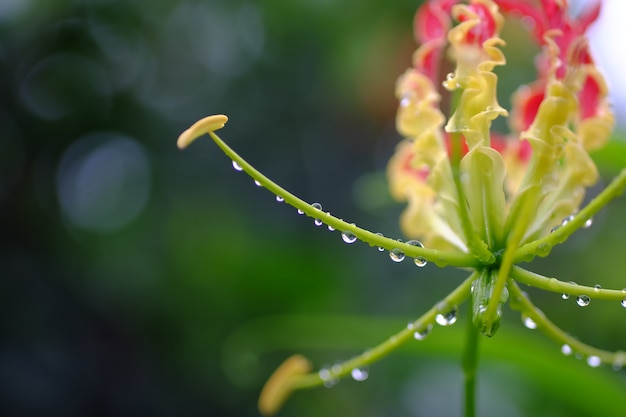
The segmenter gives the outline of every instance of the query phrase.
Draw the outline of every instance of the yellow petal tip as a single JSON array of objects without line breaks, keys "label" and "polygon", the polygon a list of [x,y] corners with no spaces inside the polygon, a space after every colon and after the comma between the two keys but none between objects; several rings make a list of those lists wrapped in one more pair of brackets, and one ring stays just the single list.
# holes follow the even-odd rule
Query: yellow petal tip
[{"label": "yellow petal tip", "polygon": [[209,133],[222,128],[228,120],[228,117],[224,115],[211,115],[199,120],[181,134],[176,142],[179,149],[184,149],[201,135]]}]

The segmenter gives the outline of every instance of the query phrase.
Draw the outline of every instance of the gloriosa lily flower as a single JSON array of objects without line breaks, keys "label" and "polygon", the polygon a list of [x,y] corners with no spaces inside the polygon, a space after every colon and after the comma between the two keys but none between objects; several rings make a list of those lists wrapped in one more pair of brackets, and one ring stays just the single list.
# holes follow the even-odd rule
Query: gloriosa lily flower
[{"label": "gloriosa lily flower", "polygon": [[[510,299],[511,308],[520,310],[527,326],[539,329],[570,352],[584,356],[592,367],[606,362],[617,368],[626,363],[626,353],[598,350],[566,334],[533,305],[518,282],[575,297],[582,307],[593,298],[620,301],[626,308],[626,292],[582,286],[535,274],[515,265],[549,253],[554,246],[563,242],[575,231],[590,224],[592,216],[626,188],[626,169],[584,208],[580,209],[587,188],[598,181],[598,170],[588,153],[605,145],[615,122],[607,100],[607,87],[589,52],[585,31],[599,14],[599,3],[574,18],[569,15],[566,0],[519,1],[507,0],[472,0],[466,5],[454,0],[430,0],[421,5],[415,17],[415,36],[420,45],[413,57],[413,66],[398,79],[396,92],[399,103],[396,126],[403,138],[387,168],[391,195],[408,205],[400,220],[403,231],[411,240],[405,243],[363,229],[324,212],[319,204],[307,204],[265,177],[233,151],[213,132],[226,124],[226,115],[210,116],[198,122],[180,136],[178,144],[181,149],[206,132],[232,160],[236,169],[245,171],[277,197],[333,229],[341,230],[344,241],[351,243],[358,239],[387,250],[395,261],[411,256],[419,267],[429,261],[441,266],[449,265],[474,270],[462,284],[417,320],[382,344],[342,364],[313,373],[309,360],[297,354],[284,362],[265,385],[259,404],[262,413],[274,414],[293,390],[331,383],[375,361],[411,338],[423,339],[435,323],[448,326],[456,321],[456,307],[469,298],[475,327],[482,335],[493,336],[500,325],[502,305]],[[542,49],[537,59],[537,81],[519,88],[512,100],[509,134],[491,132],[492,120],[510,113],[497,102],[495,66],[505,66],[504,42],[500,37],[505,17],[520,17]],[[449,92],[454,111],[447,121],[441,107],[440,86]],[[442,76],[443,56],[449,56],[455,65],[454,71]],[[472,377],[466,377],[466,384],[474,385]]]}]

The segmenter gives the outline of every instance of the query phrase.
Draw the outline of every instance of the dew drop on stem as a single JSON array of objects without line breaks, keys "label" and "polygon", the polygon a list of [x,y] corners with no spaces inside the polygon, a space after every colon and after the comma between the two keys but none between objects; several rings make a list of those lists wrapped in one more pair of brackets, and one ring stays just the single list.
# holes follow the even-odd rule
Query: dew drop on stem
[{"label": "dew drop on stem", "polygon": [[531,317],[524,315],[522,315],[522,321],[525,327],[532,330],[537,329],[537,324]]},{"label": "dew drop on stem", "polygon": [[602,362],[600,358],[600,357],[593,355],[588,357],[587,357],[586,361],[588,365],[595,368],[600,366]]},{"label": "dew drop on stem", "polygon": [[[415,265],[419,267],[423,267],[427,265],[427,261],[422,257],[415,257],[414,260]],[[424,245],[420,242],[416,240],[410,240],[406,242],[409,245],[416,246],[424,249]]]},{"label": "dew drop on stem", "polygon": [[232,162],[232,167],[237,171],[243,171],[243,169],[234,159]]},{"label": "dew drop on stem", "polygon": [[421,329],[415,331],[413,335],[416,340],[420,341],[425,339],[429,334],[432,329],[432,325],[428,324],[427,326]]},{"label": "dew drop on stem", "polygon": [[574,219],[574,215],[570,215],[562,220],[561,226],[565,226],[566,225]]},{"label": "dew drop on stem", "polygon": [[345,243],[350,244],[354,243],[357,239],[357,238],[352,232],[348,231],[344,231],[341,235],[342,239]]},{"label": "dew drop on stem", "polygon": [[[382,252],[386,249],[382,248],[384,247],[378,246],[378,248],[377,248],[379,252]],[[374,234],[378,235],[376,236],[384,237],[384,235],[382,233],[378,232]]]},{"label": "dew drop on stem", "polygon": [[576,298],[576,302],[579,306],[584,307],[589,305],[591,300],[589,296],[585,295],[581,295]]},{"label": "dew drop on stem", "polygon": [[284,198],[278,195],[277,194],[275,198],[277,202],[284,202]]},{"label": "dew drop on stem", "polygon": [[[322,206],[321,204],[316,202],[317,203],[312,203],[311,206],[313,208],[320,211],[322,210]],[[321,226],[323,223],[321,219],[317,218],[315,218],[314,221],[315,226]]]},{"label": "dew drop on stem", "polygon": [[323,385],[328,388],[332,387],[338,383],[338,378],[334,377],[330,370],[327,368],[323,368],[318,372],[319,378],[323,381]]},{"label": "dew drop on stem", "polygon": [[572,354],[573,353],[573,349],[567,344],[563,344],[561,347],[561,351],[563,355],[568,356]]},{"label": "dew drop on stem", "polygon": [[363,381],[367,380],[369,376],[369,372],[367,368],[363,367],[359,368],[356,368],[352,369],[351,373],[351,377],[356,381]]},{"label": "dew drop on stem", "polygon": [[437,314],[435,319],[438,324],[442,326],[449,326],[453,324],[457,321],[457,312],[455,308],[452,309],[446,312],[440,313]]},{"label": "dew drop on stem", "polygon": [[405,258],[405,254],[400,249],[394,248],[389,253],[390,259],[393,261],[398,263],[403,261]]}]

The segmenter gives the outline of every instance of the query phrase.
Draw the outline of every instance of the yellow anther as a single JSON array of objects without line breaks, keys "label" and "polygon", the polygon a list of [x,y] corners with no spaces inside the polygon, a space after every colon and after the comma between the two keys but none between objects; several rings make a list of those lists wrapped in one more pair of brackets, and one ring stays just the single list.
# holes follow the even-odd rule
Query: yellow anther
[{"label": "yellow anther", "polygon": [[184,149],[201,135],[209,133],[222,128],[228,120],[228,117],[224,115],[210,115],[198,121],[180,135],[177,141],[177,145],[180,149]]},{"label": "yellow anther", "polygon": [[294,377],[301,376],[311,371],[312,367],[310,361],[301,355],[293,355],[282,363],[265,384],[260,396],[258,406],[261,413],[266,416],[270,416],[274,414],[278,411],[294,389],[292,382]]}]

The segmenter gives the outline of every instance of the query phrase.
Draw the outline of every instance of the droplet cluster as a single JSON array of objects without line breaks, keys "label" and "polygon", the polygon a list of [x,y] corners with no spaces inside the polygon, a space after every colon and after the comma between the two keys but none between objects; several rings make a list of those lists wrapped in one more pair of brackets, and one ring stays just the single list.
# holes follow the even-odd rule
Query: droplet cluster
[{"label": "droplet cluster", "polygon": [[319,370],[318,375],[322,381],[324,386],[328,388],[330,388],[337,384],[339,382],[339,378],[336,377],[331,370],[326,367],[324,367]]},{"label": "droplet cluster", "polygon": [[[319,216],[312,215],[314,223],[314,225],[320,227],[325,223],[323,219],[326,216],[331,216],[329,212],[324,213],[322,210],[322,205],[316,202],[311,204],[311,207],[320,212]],[[402,262],[406,257],[404,251],[398,248],[396,248],[389,251],[390,259],[395,262]],[[341,237],[344,242],[348,244],[351,244],[359,240],[353,232],[349,230],[345,230],[341,233]],[[416,257],[412,259],[417,267],[424,267],[428,263],[426,259],[422,257]],[[409,240],[406,244],[419,247],[424,249],[424,245],[420,242],[416,240]],[[243,171],[242,166],[236,161],[232,159],[232,167],[237,171]],[[275,200],[280,203],[285,202],[285,197],[276,194]],[[298,208],[297,211],[298,215],[304,215],[305,213],[303,209]],[[336,230],[332,225],[327,225],[327,229],[332,232]],[[255,179],[254,182],[256,186],[263,187],[262,183]],[[382,252],[386,250],[384,247],[378,245],[377,249]],[[376,233],[376,235],[383,237],[383,233]],[[398,243],[403,241],[398,239]]]}]

